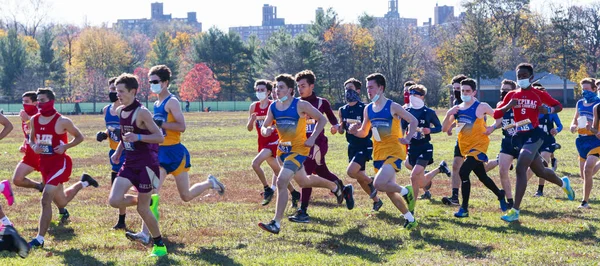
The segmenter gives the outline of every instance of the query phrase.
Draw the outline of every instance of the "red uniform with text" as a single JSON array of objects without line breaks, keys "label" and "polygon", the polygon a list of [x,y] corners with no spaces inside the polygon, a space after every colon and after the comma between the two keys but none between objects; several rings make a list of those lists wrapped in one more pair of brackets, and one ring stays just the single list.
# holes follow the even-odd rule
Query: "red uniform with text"
[{"label": "red uniform with text", "polygon": [[528,131],[538,127],[539,125],[538,115],[540,114],[538,108],[544,104],[548,106],[559,106],[560,102],[550,96],[547,92],[531,88],[533,89],[518,89],[510,92],[504,97],[503,101],[499,104],[494,113],[494,119],[503,118],[503,113],[499,109],[509,104],[513,98],[519,102],[513,107],[514,121],[517,122],[527,119],[531,120],[531,127],[523,128],[518,128],[517,131]]},{"label": "red uniform with text", "polygon": [[56,113],[49,123],[42,125],[39,121],[40,114],[35,115],[31,120],[34,126],[36,136],[35,137],[36,146],[38,145],[42,148],[42,152],[39,155],[39,168],[44,183],[48,185],[52,185],[56,186],[63,183],[68,182],[72,171],[72,160],[66,153],[58,154],[53,149],[62,144],[66,144],[68,141],[67,133],[57,134],[55,129],[57,121],[62,116],[58,113]]},{"label": "red uniform with text", "polygon": [[[264,118],[262,119],[257,119],[255,123],[255,127],[257,131],[258,135],[258,152],[264,149],[269,149],[272,153],[271,157],[276,157],[279,137],[277,132],[275,129],[270,136],[266,137],[262,136],[261,131],[262,126],[264,122]],[[269,105],[264,109],[260,109],[260,102],[256,102],[254,110],[256,117],[266,117],[269,107],[273,101],[269,101]]]}]

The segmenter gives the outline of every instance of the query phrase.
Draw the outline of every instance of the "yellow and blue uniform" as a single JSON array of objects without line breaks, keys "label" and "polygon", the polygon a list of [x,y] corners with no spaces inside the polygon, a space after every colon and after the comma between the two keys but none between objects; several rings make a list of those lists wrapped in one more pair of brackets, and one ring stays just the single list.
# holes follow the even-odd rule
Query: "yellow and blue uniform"
[{"label": "yellow and blue uniform", "polygon": [[[191,166],[190,155],[186,147],[181,144],[181,132],[162,129],[164,138],[164,142],[159,145],[159,154],[158,154],[160,166],[165,169],[166,172],[175,176],[188,171]],[[166,99],[161,102],[156,102],[154,106],[154,113],[153,120],[160,120],[167,123],[176,121],[172,114],[167,112],[165,108],[166,105],[173,95],[169,95]]]},{"label": "yellow and blue uniform", "polygon": [[388,99],[383,108],[378,112],[374,112],[372,103],[367,106],[368,118],[370,120],[373,131],[373,156],[374,160],[373,164],[376,172],[384,165],[387,164],[391,165],[397,173],[401,169],[402,161],[406,159],[406,146],[401,144],[398,139],[402,137],[402,133],[400,129],[400,120],[396,117],[392,116],[391,111],[391,106],[393,101]]},{"label": "yellow and blue uniform", "polygon": [[304,145],[307,139],[306,132],[306,120],[304,117],[300,118],[297,107],[299,100],[294,98],[290,106],[285,110],[281,111],[276,109],[276,101],[271,104],[270,109],[273,114],[279,136],[279,142],[277,155],[283,163],[284,168],[289,169],[295,172],[301,168],[310,151],[310,147]]},{"label": "yellow and blue uniform", "polygon": [[[595,134],[586,128],[578,128],[578,136],[576,139],[576,146],[581,161],[585,161],[588,156],[592,155],[598,157],[600,154],[600,141],[595,135]],[[590,125],[593,124],[593,107],[600,103],[600,101],[596,101],[592,103],[588,106],[585,106],[583,98],[576,103],[577,111],[580,117],[585,117]]]},{"label": "yellow and blue uniform", "polygon": [[114,104],[109,104],[111,105],[107,105],[104,119],[108,134],[108,138],[109,142],[110,150],[108,154],[109,160],[111,164],[113,172],[118,172],[123,164],[125,160],[125,156],[123,154],[120,158],[120,162],[118,164],[114,164],[111,159],[111,157],[115,152],[118,146],[121,139],[121,133],[119,119],[118,115],[111,115],[110,111],[113,105]]},{"label": "yellow and blue uniform", "polygon": [[489,136],[485,135],[486,129],[485,118],[477,118],[476,111],[481,102],[476,101],[468,108],[464,110],[459,110],[455,116],[457,125],[462,127],[458,135],[458,141],[461,153],[464,157],[471,156],[480,161],[487,162],[488,160],[486,153],[489,145]]}]

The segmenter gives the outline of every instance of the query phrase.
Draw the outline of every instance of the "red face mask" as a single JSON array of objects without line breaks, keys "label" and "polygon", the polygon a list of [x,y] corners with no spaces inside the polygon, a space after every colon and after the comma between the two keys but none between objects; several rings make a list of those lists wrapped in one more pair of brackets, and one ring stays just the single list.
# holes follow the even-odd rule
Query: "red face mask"
[{"label": "red face mask", "polygon": [[38,107],[41,115],[44,116],[50,116],[54,115],[57,111],[54,108],[54,100],[50,100],[50,101],[44,103],[40,102],[38,102]]},{"label": "red face mask", "polygon": [[32,116],[38,113],[38,107],[35,105],[27,104],[23,104],[23,108],[27,115]]},{"label": "red face mask", "polygon": [[407,104],[408,104],[410,99],[410,95],[409,91],[405,91],[404,94],[404,103]]}]

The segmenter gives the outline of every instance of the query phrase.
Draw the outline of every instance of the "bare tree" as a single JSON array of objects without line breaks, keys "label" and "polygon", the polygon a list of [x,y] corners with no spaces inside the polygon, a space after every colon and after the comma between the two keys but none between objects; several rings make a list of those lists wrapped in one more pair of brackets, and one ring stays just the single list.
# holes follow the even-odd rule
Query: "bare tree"
[{"label": "bare tree", "polygon": [[38,30],[45,23],[48,18],[48,12],[52,5],[46,0],[7,0],[2,4],[3,8],[0,11],[3,23],[6,28],[10,28],[25,35],[35,38]]}]

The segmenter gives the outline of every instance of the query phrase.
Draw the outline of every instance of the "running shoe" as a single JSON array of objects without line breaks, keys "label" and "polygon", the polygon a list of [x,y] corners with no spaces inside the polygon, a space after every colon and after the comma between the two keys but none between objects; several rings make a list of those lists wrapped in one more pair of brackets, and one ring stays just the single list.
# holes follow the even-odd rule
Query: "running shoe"
[{"label": "running shoe", "polygon": [[97,188],[99,186],[98,182],[89,175],[86,173],[84,173],[81,177],[81,182],[88,182],[89,185]]},{"label": "running shoe", "polygon": [[263,193],[263,197],[262,206],[264,206],[268,205],[271,201],[273,197],[274,194],[274,190],[269,187],[266,187]]},{"label": "running shoe", "polygon": [[279,234],[280,230],[280,227],[275,224],[277,223],[273,220],[268,223],[269,224],[259,223],[258,225],[260,228],[268,232],[275,234]]},{"label": "running shoe", "polygon": [[298,209],[294,215],[288,217],[289,221],[299,223],[309,223],[310,221],[310,217],[307,213],[307,212],[301,209]]},{"label": "running shoe", "polygon": [[149,257],[159,257],[167,255],[167,251],[166,246],[157,246],[156,244],[152,246],[154,247],[153,248]]},{"label": "running shoe", "polygon": [[408,205],[408,208],[411,213],[414,213],[414,210],[416,202],[415,200],[412,186],[408,185],[410,186],[406,186],[407,191],[408,189],[408,194],[404,195],[403,197]]},{"label": "running shoe", "polygon": [[449,177],[451,176],[451,172],[449,168],[448,167],[447,163],[444,161],[442,161],[439,165],[439,169],[440,173],[446,174],[448,178]]},{"label": "running shoe", "polygon": [[511,222],[518,221],[519,217],[519,211],[517,211],[517,210],[513,208],[509,210],[505,215],[501,216],[501,219],[507,222]]},{"label": "running shoe", "polygon": [[142,232],[136,233],[130,232],[126,232],[125,234],[126,238],[130,240],[130,241],[139,242],[146,246],[150,244],[150,236],[149,236]]},{"label": "running shoe", "polygon": [[208,180],[209,181],[211,182],[212,186],[212,188],[216,190],[218,193],[218,194],[222,196],[225,192],[225,187],[222,183],[217,180],[217,178],[212,175],[209,175]]},{"label": "running shoe", "polygon": [[569,178],[565,176],[566,177],[561,178],[561,179],[565,185],[563,188],[563,190],[567,195],[569,200],[573,201],[575,197],[575,192],[571,187]]},{"label": "running shoe", "polygon": [[14,202],[14,197],[10,182],[7,180],[5,180],[1,182],[0,183],[4,185],[4,188],[1,193],[3,194],[7,201],[8,206],[12,206]]},{"label": "running shoe", "polygon": [[375,211],[379,211],[379,210],[383,205],[383,203],[381,199],[379,199],[379,201],[373,203],[373,206],[372,210]]},{"label": "running shoe", "polygon": [[469,214],[467,210],[464,210],[461,206],[458,211],[455,213],[454,214],[455,217],[460,218],[464,218],[469,217]]},{"label": "running shoe", "polygon": [[355,204],[353,196],[354,189],[352,184],[350,184],[343,187],[343,195],[346,202],[346,205],[349,210],[351,210],[353,209]]}]

